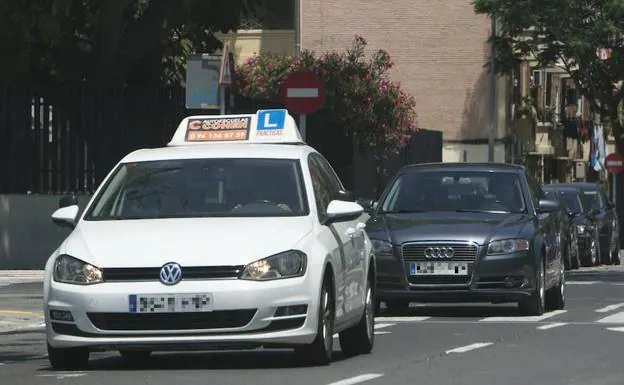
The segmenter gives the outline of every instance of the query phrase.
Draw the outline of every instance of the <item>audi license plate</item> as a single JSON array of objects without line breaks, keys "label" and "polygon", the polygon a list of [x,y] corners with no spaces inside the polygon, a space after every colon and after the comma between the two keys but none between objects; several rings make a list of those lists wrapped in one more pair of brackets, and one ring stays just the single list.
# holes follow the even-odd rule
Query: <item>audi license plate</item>
[{"label": "audi license plate", "polygon": [[409,275],[444,275],[465,276],[469,275],[469,264],[460,262],[411,262],[409,265]]},{"label": "audi license plate", "polygon": [[129,295],[129,313],[166,313],[189,312],[211,312],[213,309],[213,298],[212,294],[156,294],[152,295]]}]

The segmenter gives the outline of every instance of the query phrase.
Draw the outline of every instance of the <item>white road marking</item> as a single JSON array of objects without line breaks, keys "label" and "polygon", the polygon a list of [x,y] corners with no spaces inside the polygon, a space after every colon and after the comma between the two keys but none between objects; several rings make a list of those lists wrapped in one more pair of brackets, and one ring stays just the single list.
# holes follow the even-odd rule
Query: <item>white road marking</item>
[{"label": "white road marking", "polygon": [[599,283],[598,281],[566,281],[566,285],[591,285]]},{"label": "white road marking", "polygon": [[568,312],[565,310],[558,310],[546,313],[540,316],[531,316],[509,317],[487,317],[480,320],[480,322],[533,322],[540,321]]},{"label": "white road marking", "polygon": [[369,374],[364,374],[348,378],[334,382],[333,382],[327,385],[352,385],[357,384],[374,379],[378,378],[383,376],[383,374],[373,373],[367,373]]},{"label": "white road marking", "polygon": [[548,324],[537,327],[537,329],[541,330],[545,330],[563,326],[568,325],[568,323],[551,323],[549,324]]},{"label": "white road marking", "polygon": [[464,353],[473,350],[489,346],[493,344],[492,342],[479,342],[481,343],[476,343],[469,345],[449,350],[446,351],[446,354],[457,353]]},{"label": "white road marking", "polygon": [[393,332],[387,331],[375,331],[374,334],[377,335],[381,335],[390,334]]},{"label": "white road marking", "polygon": [[624,327],[617,327],[613,328],[607,328],[607,330],[613,331],[624,332]]},{"label": "white road marking", "polygon": [[619,312],[617,313],[616,313],[598,320],[597,322],[600,323],[624,323],[624,312]]},{"label": "white road marking", "polygon": [[617,303],[619,304],[615,304],[604,307],[596,310],[597,313],[602,313],[609,312],[615,310],[616,310],[621,307],[624,306],[624,303]]},{"label": "white road marking", "polygon": [[380,329],[396,325],[396,323],[381,323],[379,324],[375,324],[375,329]]},{"label": "white road marking", "polygon": [[4,366],[5,364],[6,363],[0,362],[0,366]]},{"label": "white road marking", "polygon": [[55,377],[56,379],[75,378],[85,376],[88,374],[86,373],[58,373],[54,374],[42,374],[37,376],[40,377]]},{"label": "white road marking", "polygon": [[430,316],[415,316],[411,317],[376,317],[376,321],[387,322],[417,322],[427,320],[431,318]]}]

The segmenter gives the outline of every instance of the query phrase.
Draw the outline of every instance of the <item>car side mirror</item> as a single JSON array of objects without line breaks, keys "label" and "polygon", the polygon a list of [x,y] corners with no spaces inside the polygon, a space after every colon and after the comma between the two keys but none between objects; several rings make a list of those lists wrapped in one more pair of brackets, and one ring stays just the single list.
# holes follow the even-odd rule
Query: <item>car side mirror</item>
[{"label": "car side mirror", "polygon": [[359,199],[355,202],[357,203],[361,206],[363,207],[364,211],[370,214],[375,210],[376,206],[376,200],[372,199]]},{"label": "car side mirror", "polygon": [[59,226],[63,227],[74,228],[76,220],[78,215],[79,209],[79,205],[69,205],[71,206],[62,207],[58,209],[52,214],[51,218],[54,223]]},{"label": "car side mirror", "polygon": [[346,190],[339,190],[337,194],[336,195],[335,199],[344,201],[355,202],[356,198],[352,191]]},{"label": "car side mirror", "polygon": [[560,207],[558,202],[550,200],[545,199],[541,199],[540,201],[539,199],[538,209],[539,213],[551,213],[560,210]]},{"label": "car side mirror", "polygon": [[60,208],[72,206],[76,205],[77,206],[79,204],[78,199],[75,195],[67,195],[69,196],[64,196],[59,199],[58,206]]},{"label": "car side mirror", "polygon": [[360,217],[364,211],[363,207],[357,203],[340,200],[334,200],[329,203],[326,212],[326,218],[322,224],[330,224],[328,223],[347,221],[354,220]]}]

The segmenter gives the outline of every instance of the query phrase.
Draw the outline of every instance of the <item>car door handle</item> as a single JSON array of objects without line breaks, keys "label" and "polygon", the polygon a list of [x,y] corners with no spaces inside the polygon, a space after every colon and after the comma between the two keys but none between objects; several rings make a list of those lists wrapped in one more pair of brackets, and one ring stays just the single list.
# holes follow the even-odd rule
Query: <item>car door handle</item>
[{"label": "car door handle", "polygon": [[353,238],[355,234],[358,231],[354,228],[348,228],[346,231],[346,235],[350,237],[351,238]]},{"label": "car door handle", "polygon": [[361,231],[365,229],[366,228],[366,224],[362,222],[358,222],[360,223],[357,223],[356,228],[357,230]]}]

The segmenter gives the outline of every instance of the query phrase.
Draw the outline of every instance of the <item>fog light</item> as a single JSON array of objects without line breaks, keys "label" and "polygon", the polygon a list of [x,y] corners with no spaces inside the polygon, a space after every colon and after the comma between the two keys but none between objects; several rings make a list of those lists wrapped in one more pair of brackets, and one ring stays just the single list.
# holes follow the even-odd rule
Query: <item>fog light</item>
[{"label": "fog light", "polygon": [[297,305],[293,306],[288,306],[278,307],[275,314],[276,317],[286,316],[301,315],[306,313],[307,311],[307,305]]},{"label": "fog light", "polygon": [[50,310],[50,317],[52,320],[69,322],[73,322],[74,320],[72,315],[70,311],[58,310]]}]

